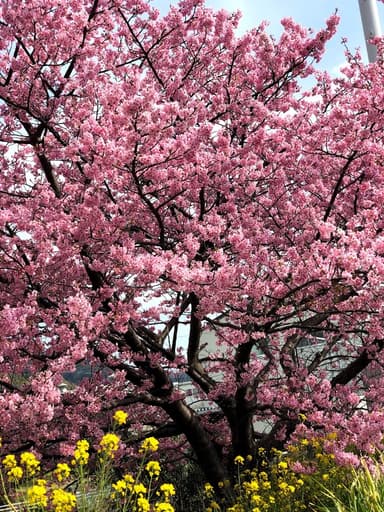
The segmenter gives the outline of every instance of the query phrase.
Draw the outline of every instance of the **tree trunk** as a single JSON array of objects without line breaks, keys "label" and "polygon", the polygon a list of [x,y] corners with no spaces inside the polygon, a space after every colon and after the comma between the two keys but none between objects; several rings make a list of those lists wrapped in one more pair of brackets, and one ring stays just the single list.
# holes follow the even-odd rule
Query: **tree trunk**
[{"label": "tree trunk", "polygon": [[214,444],[209,435],[201,424],[199,416],[182,401],[178,401],[163,405],[163,408],[167,413],[180,428],[185,435],[195,453],[199,465],[202,469],[207,479],[214,487],[217,493],[227,499],[231,498],[232,494],[230,489],[226,487],[219,487],[218,483],[228,480],[228,473],[223,461],[220,457]]}]

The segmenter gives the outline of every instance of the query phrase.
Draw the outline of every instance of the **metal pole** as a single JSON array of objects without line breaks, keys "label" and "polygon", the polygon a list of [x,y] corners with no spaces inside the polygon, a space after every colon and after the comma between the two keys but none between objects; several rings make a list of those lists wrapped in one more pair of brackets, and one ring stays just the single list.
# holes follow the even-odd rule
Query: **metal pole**
[{"label": "metal pole", "polygon": [[359,0],[360,13],[363,27],[367,50],[369,62],[374,62],[377,57],[377,50],[375,45],[368,43],[372,38],[377,36],[381,36],[381,29],[379,16],[377,4],[377,0]]}]

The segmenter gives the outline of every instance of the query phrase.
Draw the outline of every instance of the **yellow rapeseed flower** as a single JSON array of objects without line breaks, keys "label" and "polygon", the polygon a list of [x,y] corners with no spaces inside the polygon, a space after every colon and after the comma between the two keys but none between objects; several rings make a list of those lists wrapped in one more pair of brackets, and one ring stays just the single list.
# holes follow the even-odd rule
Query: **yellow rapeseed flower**
[{"label": "yellow rapeseed flower", "polygon": [[122,496],[125,496],[127,493],[128,484],[127,483],[124,479],[120,479],[122,480],[118,480],[116,483],[112,483],[112,486],[114,490]]},{"label": "yellow rapeseed flower", "polygon": [[48,502],[47,491],[45,484],[43,485],[38,484],[34,485],[27,489],[27,498],[28,504],[33,505],[44,507],[47,507]]},{"label": "yellow rapeseed flower", "polygon": [[131,491],[133,489],[133,485],[135,482],[135,478],[130,474],[125,474],[123,478],[127,485],[127,488]]},{"label": "yellow rapeseed flower", "polygon": [[235,464],[243,465],[245,460],[243,456],[237,455],[239,456],[236,456],[234,460]]},{"label": "yellow rapeseed flower", "polygon": [[11,468],[7,471],[7,475],[10,482],[16,482],[22,479],[23,475],[23,469],[19,466],[15,465],[17,466]]},{"label": "yellow rapeseed flower", "polygon": [[53,489],[52,494],[52,504],[54,508],[54,512],[71,512],[75,509],[76,505],[76,496],[72,493],[66,491],[62,489]]},{"label": "yellow rapeseed flower", "polygon": [[135,480],[131,474],[127,474],[125,475],[124,475],[123,479],[118,480],[116,483],[112,483],[112,488],[116,491],[112,493],[111,496],[113,499],[124,497],[132,493],[134,488]]},{"label": "yellow rapeseed flower", "polygon": [[175,489],[173,485],[174,484],[172,484],[165,483],[160,486],[160,490],[163,494],[164,499],[167,503],[169,501],[170,497],[175,495]]},{"label": "yellow rapeseed flower", "polygon": [[15,466],[7,471],[7,474],[10,481],[15,482],[16,482],[22,479],[23,475],[23,469],[19,466]]},{"label": "yellow rapeseed flower", "polygon": [[146,464],[145,468],[146,470],[149,474],[151,478],[155,477],[155,478],[159,476],[160,474],[161,469],[160,465],[158,461],[150,461]]},{"label": "yellow rapeseed flower", "polygon": [[158,450],[159,445],[159,441],[154,437],[148,437],[143,441],[139,450],[139,453],[154,452]]},{"label": "yellow rapeseed flower", "polygon": [[209,483],[208,482],[204,484],[204,491],[206,494],[210,494],[213,493],[213,486]]},{"label": "yellow rapeseed flower", "polygon": [[226,512],[245,512],[245,511],[244,507],[240,504],[235,504],[235,505],[229,508],[228,508]]},{"label": "yellow rapeseed flower", "polygon": [[53,473],[58,481],[61,482],[69,477],[70,475],[71,470],[67,463],[58,463]]},{"label": "yellow rapeseed flower", "polygon": [[174,507],[168,502],[160,502],[155,504],[155,512],[174,512]]},{"label": "yellow rapeseed flower", "polygon": [[149,503],[148,499],[141,496],[137,499],[137,509],[136,507],[137,512],[150,512],[151,508],[150,501]]},{"label": "yellow rapeseed flower", "polygon": [[79,440],[78,440],[76,445],[78,449],[85,451],[88,451],[90,446],[89,442],[87,440],[83,439]]},{"label": "yellow rapeseed flower", "polygon": [[117,410],[114,414],[113,419],[117,425],[121,426],[122,425],[126,424],[128,418],[128,414],[125,412],[121,410]]},{"label": "yellow rapeseed flower", "polygon": [[20,457],[20,461],[21,465],[25,466],[26,472],[28,476],[34,476],[40,469],[40,462],[33,453],[29,452],[23,452]]},{"label": "yellow rapeseed flower", "polygon": [[74,459],[72,460],[72,464],[75,465],[76,463],[82,466],[87,464],[89,459],[89,442],[85,440],[79,440],[76,444],[76,448],[74,451]]},{"label": "yellow rapeseed flower", "polygon": [[221,509],[220,505],[215,501],[211,501],[208,508],[207,507],[207,512],[209,511],[212,512],[216,511],[220,511]]},{"label": "yellow rapeseed flower", "polygon": [[251,498],[251,502],[256,505],[261,505],[265,502],[259,494],[253,494]]},{"label": "yellow rapeseed flower", "polygon": [[11,469],[17,466],[17,463],[15,455],[11,454],[9,454],[2,460],[2,464],[8,469]]},{"label": "yellow rapeseed flower", "polygon": [[134,494],[140,495],[144,495],[147,493],[147,489],[142,483],[138,483],[133,485],[133,490]]},{"label": "yellow rapeseed flower", "polygon": [[247,494],[257,492],[259,489],[259,484],[257,480],[253,480],[250,482],[245,482],[243,483],[243,487]]},{"label": "yellow rapeseed flower", "polygon": [[99,452],[103,453],[104,454],[108,457],[110,458],[114,458],[115,453],[118,449],[119,447],[120,437],[113,433],[106,433],[102,438],[100,442],[100,448]]}]

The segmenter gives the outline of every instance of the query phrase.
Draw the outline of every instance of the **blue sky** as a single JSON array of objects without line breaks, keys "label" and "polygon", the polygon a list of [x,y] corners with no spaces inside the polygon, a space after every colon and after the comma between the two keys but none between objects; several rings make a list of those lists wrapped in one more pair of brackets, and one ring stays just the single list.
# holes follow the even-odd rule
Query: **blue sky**
[{"label": "blue sky", "polygon": [[[344,49],[340,42],[342,37],[348,38],[348,46],[352,50],[360,46],[363,57],[367,60],[363,31],[360,17],[359,4],[358,0],[320,0],[316,1],[300,0],[206,0],[206,5],[216,9],[223,8],[229,11],[239,10],[243,12],[243,18],[239,29],[243,31],[257,25],[263,20],[268,20],[270,23],[268,31],[276,36],[281,32],[280,19],[286,17],[291,17],[305,27],[316,29],[323,27],[326,19],[337,9],[341,19],[337,33],[327,46],[327,50],[321,65],[322,68],[334,73],[345,60],[344,55]],[[176,4],[177,0],[152,0],[154,4],[162,13],[166,12],[171,3]],[[384,4],[378,2],[382,30],[384,26]]]}]

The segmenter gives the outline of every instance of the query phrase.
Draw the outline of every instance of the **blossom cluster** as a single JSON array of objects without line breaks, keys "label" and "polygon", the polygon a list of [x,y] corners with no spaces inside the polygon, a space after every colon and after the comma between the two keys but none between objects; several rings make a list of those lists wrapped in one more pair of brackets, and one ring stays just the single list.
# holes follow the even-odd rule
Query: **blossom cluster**
[{"label": "blossom cluster", "polygon": [[2,464],[6,470],[6,473],[10,481],[18,482],[24,476],[29,477],[33,477],[39,472],[40,468],[40,462],[35,455],[31,452],[23,452],[20,456],[19,465],[16,458],[15,454],[10,454],[6,455],[2,461]]}]

